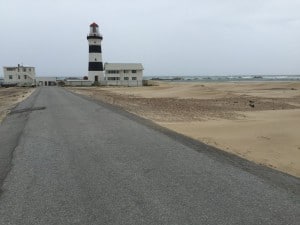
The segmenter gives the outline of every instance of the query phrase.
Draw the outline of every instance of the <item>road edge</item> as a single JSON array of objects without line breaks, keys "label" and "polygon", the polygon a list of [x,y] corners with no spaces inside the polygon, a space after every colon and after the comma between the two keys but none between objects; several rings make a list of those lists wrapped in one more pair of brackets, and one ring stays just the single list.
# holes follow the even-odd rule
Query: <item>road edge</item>
[{"label": "road edge", "polygon": [[[18,114],[14,114],[8,113],[6,117],[3,120],[0,125],[0,145],[1,149],[0,156],[0,198],[3,191],[2,186],[11,169],[13,165],[12,161],[13,161],[14,154],[15,150],[19,144],[20,139],[22,135],[28,119],[30,113],[30,112],[25,112]],[[15,105],[10,111],[10,112],[24,108],[29,108],[33,106],[38,95],[41,89],[36,88],[29,96],[20,102]],[[8,133],[10,135],[4,135]]]},{"label": "road edge", "polygon": [[204,153],[210,157],[214,159],[222,162],[226,162],[262,179],[265,183],[266,182],[272,186],[282,188],[293,194],[300,195],[300,178],[294,176],[274,169],[248,160],[232,153],[230,153],[212,146],[208,145],[197,140],[161,126],[148,119],[144,118],[132,113],[127,111],[121,107],[116,105],[111,104],[91,97],[74,92],[65,88],[63,89],[75,95],[88,101],[90,101],[102,106],[114,112],[124,116],[139,123],[163,134],[198,152]]}]

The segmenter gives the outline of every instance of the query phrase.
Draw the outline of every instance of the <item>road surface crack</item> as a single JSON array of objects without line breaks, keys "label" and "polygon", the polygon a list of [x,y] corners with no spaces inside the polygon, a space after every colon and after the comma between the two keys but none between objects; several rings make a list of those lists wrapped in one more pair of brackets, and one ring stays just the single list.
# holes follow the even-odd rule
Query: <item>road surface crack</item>
[{"label": "road surface crack", "polygon": [[13,110],[9,113],[11,114],[15,114],[19,113],[28,112],[39,110],[43,110],[47,108],[43,106],[41,107],[36,107],[26,108],[17,110]]}]

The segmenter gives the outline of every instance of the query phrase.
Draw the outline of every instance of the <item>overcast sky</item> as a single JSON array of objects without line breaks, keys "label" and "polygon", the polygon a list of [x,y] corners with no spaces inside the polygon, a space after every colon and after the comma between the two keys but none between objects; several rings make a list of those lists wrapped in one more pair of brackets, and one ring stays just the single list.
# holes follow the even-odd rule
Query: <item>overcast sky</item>
[{"label": "overcast sky", "polygon": [[102,44],[103,62],[136,62],[143,63],[146,75],[226,75],[253,74],[300,74],[300,0],[125,0],[0,0],[0,66],[14,66],[19,63],[35,66],[38,76],[82,76],[87,74],[88,66],[88,45],[86,36],[89,31],[89,25],[93,22],[97,22],[104,38]]}]

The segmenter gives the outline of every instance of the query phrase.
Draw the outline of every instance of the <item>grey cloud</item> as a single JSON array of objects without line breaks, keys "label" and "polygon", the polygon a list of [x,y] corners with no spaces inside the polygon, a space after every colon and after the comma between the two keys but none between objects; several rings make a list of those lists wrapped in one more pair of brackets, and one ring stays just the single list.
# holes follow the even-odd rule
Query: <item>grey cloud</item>
[{"label": "grey cloud", "polygon": [[87,45],[86,36],[89,24],[94,21],[98,23],[104,38],[102,47],[104,62],[143,62],[146,75],[170,75],[256,74],[291,74],[300,73],[300,66],[297,59],[300,59],[300,46],[299,42],[300,34],[300,2],[296,0],[190,0],[183,1],[171,0],[152,1],[148,0],[53,0],[26,0],[2,0],[0,8],[0,25],[1,29],[0,44],[1,51],[0,60],[2,66],[9,65],[15,65],[21,62],[37,66],[38,75],[85,75],[87,71]]}]

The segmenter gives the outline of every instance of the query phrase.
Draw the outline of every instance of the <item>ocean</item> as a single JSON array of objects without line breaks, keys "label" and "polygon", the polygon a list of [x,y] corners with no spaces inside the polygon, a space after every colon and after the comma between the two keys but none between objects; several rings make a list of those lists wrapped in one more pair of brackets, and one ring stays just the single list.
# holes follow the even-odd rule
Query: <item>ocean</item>
[{"label": "ocean", "polygon": [[158,80],[165,81],[184,82],[198,82],[196,81],[202,82],[219,82],[250,81],[300,81],[300,75],[231,75],[227,76],[144,76],[143,79],[146,80]]}]

